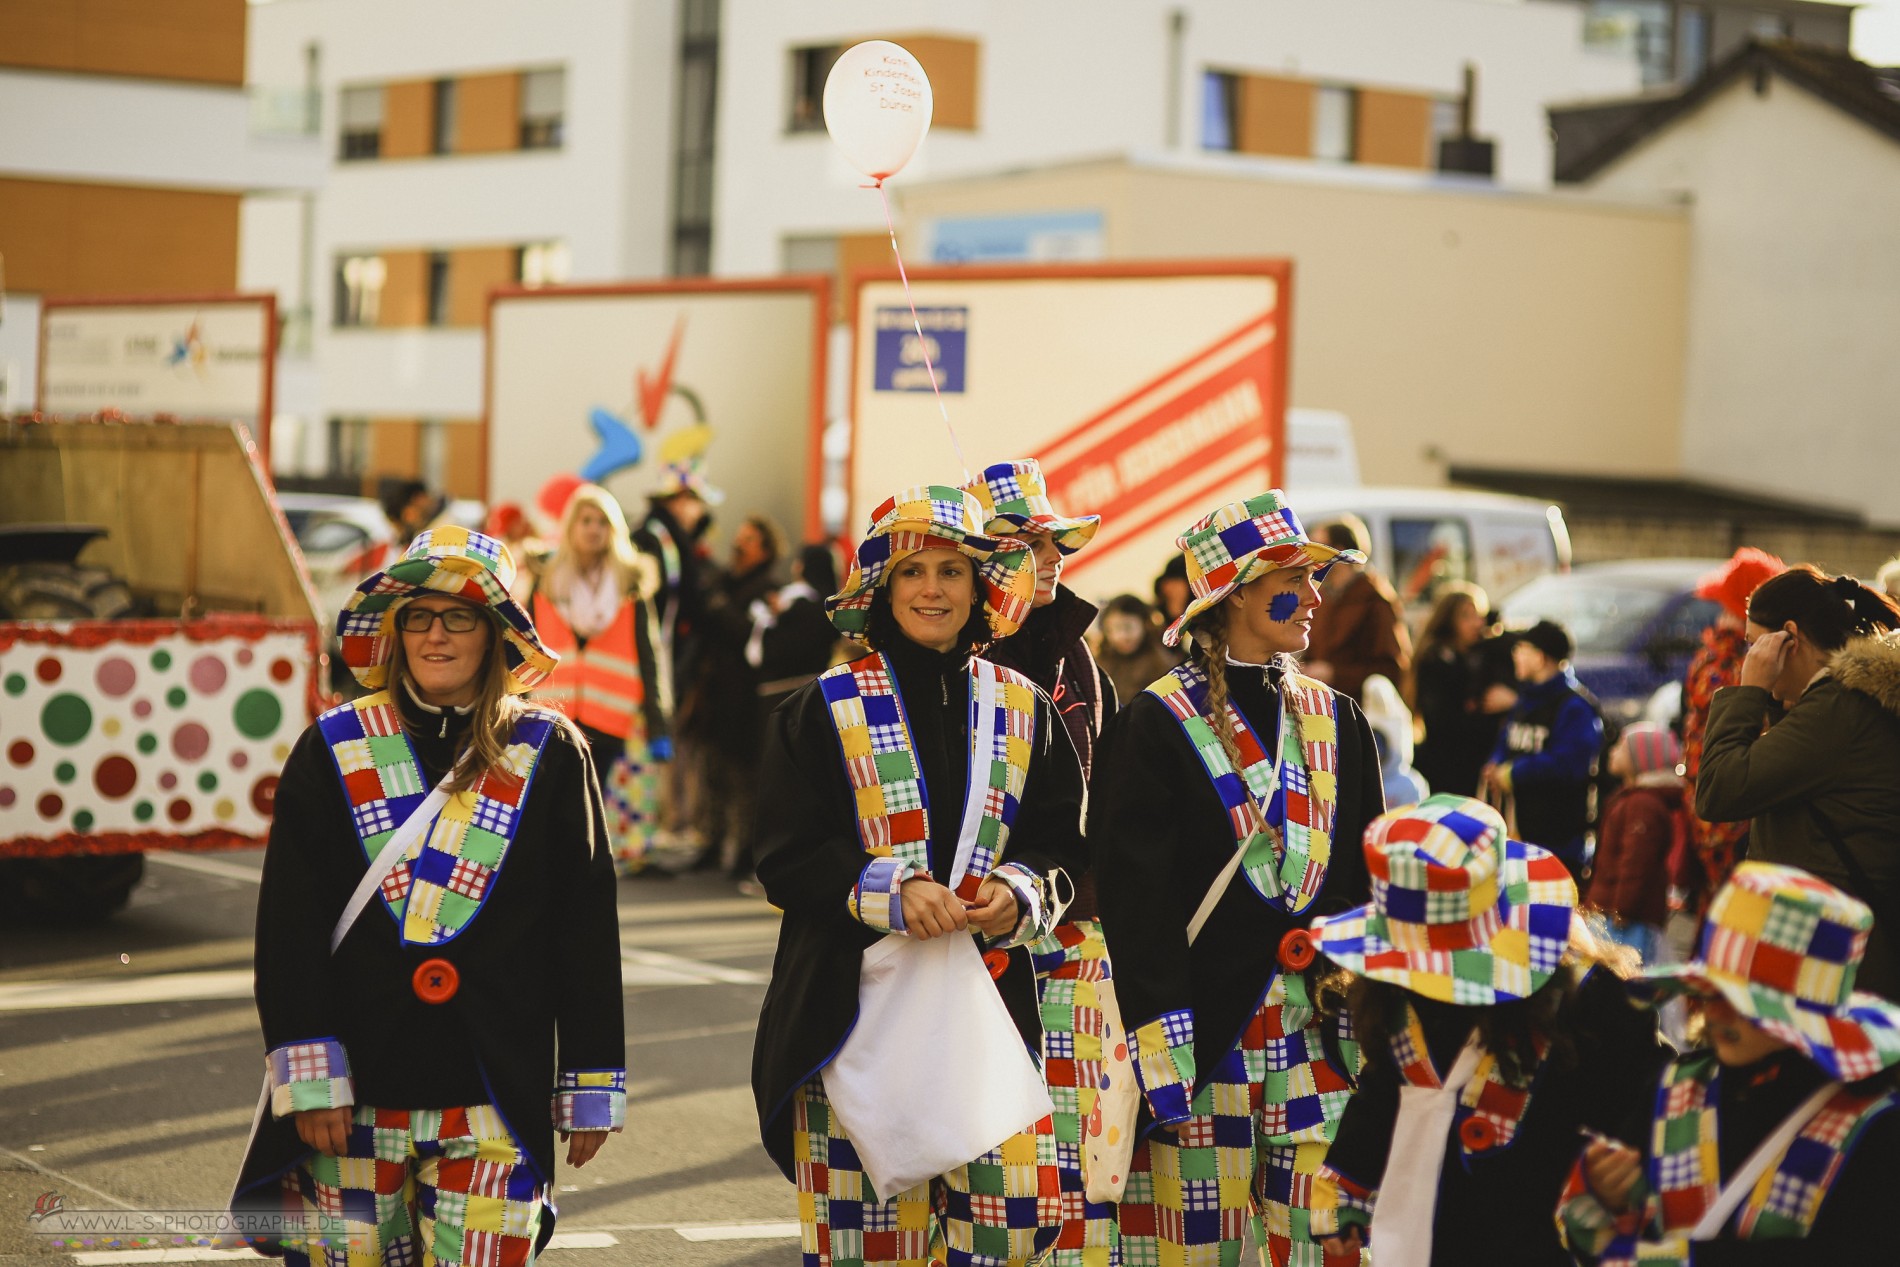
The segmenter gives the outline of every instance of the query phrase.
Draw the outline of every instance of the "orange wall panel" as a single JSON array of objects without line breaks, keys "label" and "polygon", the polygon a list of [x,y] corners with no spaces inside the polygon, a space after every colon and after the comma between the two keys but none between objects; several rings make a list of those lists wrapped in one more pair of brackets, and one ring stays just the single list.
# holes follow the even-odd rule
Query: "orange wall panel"
[{"label": "orange wall panel", "polygon": [[0,178],[0,254],[5,256],[7,285],[16,290],[76,297],[133,294],[163,295],[234,291],[237,287],[239,194]]},{"label": "orange wall panel", "polygon": [[453,147],[457,153],[485,153],[519,149],[521,76],[514,72],[461,77],[457,82],[456,134]]},{"label": "orange wall panel", "polygon": [[1309,157],[1311,152],[1314,102],[1314,86],[1307,82],[1260,75],[1238,76],[1235,145],[1236,151],[1253,154],[1292,157]]},{"label": "orange wall panel", "polygon": [[1433,166],[1428,154],[1434,98],[1421,94],[1362,89],[1359,93],[1355,145],[1356,162],[1419,169]]},{"label": "orange wall panel", "polygon": [[973,40],[944,36],[916,35],[888,37],[913,53],[929,78],[933,101],[932,127],[956,130],[976,130],[979,125],[979,44]]},{"label": "orange wall panel", "polygon": [[487,295],[491,289],[515,283],[518,272],[518,251],[512,247],[494,248],[463,248],[450,252],[449,275],[449,308],[447,324],[454,326],[479,327],[485,324]]},{"label": "orange wall panel", "polygon": [[247,0],[0,0],[0,66],[242,86],[244,82]]},{"label": "orange wall panel", "polygon": [[443,421],[444,450],[441,492],[452,497],[487,500],[487,491],[482,479],[485,464],[484,433],[477,420]]},{"label": "orange wall panel", "polygon": [[406,158],[426,156],[433,152],[434,130],[434,80],[393,81],[385,85],[384,116],[380,153],[381,158]]},{"label": "orange wall panel", "polygon": [[402,250],[381,252],[386,270],[377,324],[382,327],[413,327],[426,325],[428,316],[428,251]]},{"label": "orange wall panel", "polygon": [[421,457],[422,424],[415,419],[375,418],[370,420],[368,467],[371,475],[414,479],[420,473]]}]

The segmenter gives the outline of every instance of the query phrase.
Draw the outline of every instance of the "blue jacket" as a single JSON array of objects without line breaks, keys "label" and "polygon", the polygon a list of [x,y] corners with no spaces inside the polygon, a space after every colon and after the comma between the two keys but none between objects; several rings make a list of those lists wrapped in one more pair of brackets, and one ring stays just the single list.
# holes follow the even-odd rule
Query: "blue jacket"
[{"label": "blue jacket", "polygon": [[1602,721],[1571,670],[1567,667],[1541,685],[1520,684],[1520,697],[1502,729],[1492,761],[1509,767],[1519,836],[1552,851],[1574,865],[1581,862],[1588,815],[1588,792],[1600,752],[1603,734]]}]

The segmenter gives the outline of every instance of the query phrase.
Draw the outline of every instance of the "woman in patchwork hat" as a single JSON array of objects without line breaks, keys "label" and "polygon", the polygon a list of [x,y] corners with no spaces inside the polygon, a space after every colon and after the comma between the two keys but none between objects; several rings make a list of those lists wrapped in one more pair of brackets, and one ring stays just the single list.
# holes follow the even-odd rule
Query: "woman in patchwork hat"
[{"label": "woman in patchwork hat", "polygon": [[1341,1017],[1325,1008],[1304,930],[1316,915],[1365,902],[1368,876],[1356,842],[1384,807],[1374,738],[1356,703],[1293,671],[1289,657],[1304,649],[1322,573],[1336,562],[1364,559],[1309,540],[1283,494],[1275,490],[1209,513],[1179,537],[1194,598],[1163,636],[1171,646],[1188,635],[1193,657],[1123,706],[1104,736],[1092,783],[1090,839],[1114,983],[1142,1096],[1136,1146],[1119,1215],[1125,1262],[1237,1262],[1250,1210],[1263,1214],[1267,1251],[1275,1265],[1321,1263],[1321,1250],[1308,1225],[1308,1190],[1349,1094],[1358,1059]]},{"label": "woman in patchwork hat", "polygon": [[523,701],[555,666],[527,614],[508,596],[515,566],[500,541],[455,526],[421,533],[399,561],[362,582],[337,621],[344,659],[369,695],[324,713],[300,738],[282,771],[260,890],[255,958],[257,1005],[269,1054],[266,1093],[233,1201],[238,1210],[305,1217],[302,1235],[265,1234],[292,1261],[440,1261],[524,1265],[551,1231],[556,1131],[565,1139],[568,1165],[582,1166],[625,1121],[625,1061],[614,875],[584,738],[563,716]]},{"label": "woman in patchwork hat", "polygon": [[1539,847],[1508,839],[1498,812],[1474,798],[1442,794],[1375,820],[1363,839],[1374,899],[1367,906],[1316,921],[1311,934],[1321,955],[1356,975],[1349,992],[1352,1022],[1366,1065],[1315,1185],[1315,1230],[1343,1255],[1368,1244],[1377,1267],[1462,1267],[1477,1263],[1564,1267],[1571,1262],[1549,1217],[1583,1143],[1579,1129],[1626,1135],[1647,1118],[1650,1091],[1671,1050],[1660,1040],[1655,1016],[1630,1008],[1621,974],[1634,968],[1634,954],[1608,943],[1576,916],[1577,891],[1563,863]]},{"label": "woman in patchwork hat", "polygon": [[1558,1217],[1569,1245],[1582,1259],[1603,1264],[1774,1264],[1778,1267],[1880,1261],[1892,1251],[1893,1181],[1900,1168],[1900,1103],[1893,1070],[1900,1064],[1900,1007],[1854,988],[1873,917],[1867,906],[1798,868],[1750,861],[1739,866],[1711,903],[1699,957],[1690,963],[1648,970],[1629,987],[1651,1004],[1682,994],[1700,1016],[1704,1045],[1675,1059],[1653,1091],[1650,1114],[1635,1135],[1591,1143],[1572,1174]]},{"label": "woman in patchwork hat", "polygon": [[[987,537],[978,503],[959,487],[923,486],[900,493],[877,507],[842,590],[825,604],[837,629],[869,650],[792,695],[770,718],[761,775],[758,880],[785,918],[755,1043],[753,1083],[765,1149],[797,1186],[805,1263],[916,1264],[938,1252],[954,1263],[1025,1264],[1050,1248],[1060,1224],[1048,1098],[1029,1055],[1041,1032],[1027,947],[1049,934],[1057,870],[1080,868],[1083,781],[1072,745],[1048,697],[1024,676],[971,654],[1018,629],[1034,598],[1033,558],[1020,544]],[[950,1045],[982,1026],[1021,1067],[1012,1085],[1037,1103],[998,1135],[916,1177],[915,1156],[894,1156],[891,1139],[928,1147],[958,1130],[944,1087],[920,1077],[909,1047]],[[868,969],[922,946],[966,957],[976,990],[897,999],[923,1014],[897,1026],[860,1016],[884,1016],[891,999]],[[988,1080],[991,1065],[972,1060],[963,1067]]]}]

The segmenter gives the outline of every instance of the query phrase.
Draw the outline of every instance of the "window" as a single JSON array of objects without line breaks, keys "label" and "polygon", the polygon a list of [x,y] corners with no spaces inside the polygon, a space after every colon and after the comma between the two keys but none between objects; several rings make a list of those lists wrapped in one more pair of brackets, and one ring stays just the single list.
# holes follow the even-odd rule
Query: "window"
[{"label": "window", "polygon": [[341,91],[339,109],[339,155],[342,160],[375,159],[380,155],[384,108],[384,93],[381,86],[345,88]]},{"label": "window", "polygon": [[359,476],[367,470],[369,463],[371,424],[366,417],[333,417],[328,420],[327,473],[332,476]]},{"label": "window", "polygon": [[1332,86],[1320,86],[1315,90],[1314,101],[1312,156],[1317,159],[1344,162],[1354,161],[1356,155],[1357,89]]},{"label": "window", "polygon": [[521,77],[521,110],[519,143],[521,149],[559,149],[564,141],[565,71],[558,68],[525,72]]},{"label": "window", "polygon": [[522,285],[534,287],[567,282],[570,276],[570,252],[565,243],[557,241],[524,245],[518,252],[516,280]]},{"label": "window", "polygon": [[355,255],[340,258],[337,266],[333,322],[336,327],[374,326],[378,322],[382,292],[387,273],[385,262],[377,255]]},{"label": "window", "polygon": [[1674,69],[1672,22],[1673,4],[1668,0],[1591,0],[1586,18],[1585,41],[1588,46],[1608,52],[1633,55],[1639,64],[1643,86],[1670,82]]},{"label": "window", "polygon": [[[674,151],[671,270],[674,276],[706,275],[712,268],[712,212],[720,35],[720,6],[717,0],[685,0],[681,9],[681,39],[677,81],[679,86]],[[822,98],[822,79],[817,92]]]},{"label": "window", "polygon": [[1237,149],[1237,113],[1239,93],[1239,75],[1210,70],[1203,74],[1201,135],[1203,149],[1232,152]]},{"label": "window", "polygon": [[455,146],[457,105],[456,82],[452,79],[438,79],[433,84],[433,116],[432,153],[439,155],[453,153]]},{"label": "window", "polygon": [[450,258],[447,252],[433,252],[428,256],[427,277],[427,323],[432,326],[441,326],[450,323]]},{"label": "window", "polygon": [[1680,5],[1677,11],[1676,46],[1676,73],[1679,81],[1689,81],[1700,77],[1708,63],[1710,27],[1707,8],[1702,5]]},{"label": "window", "polygon": [[1395,518],[1390,523],[1393,558],[1389,579],[1406,604],[1432,603],[1444,585],[1472,580],[1472,563],[1469,524],[1461,517],[1411,519]]},{"label": "window", "polygon": [[828,75],[844,49],[842,45],[832,44],[799,48],[791,50],[791,73],[792,93],[787,128],[791,133],[824,130],[823,107],[823,92]]}]

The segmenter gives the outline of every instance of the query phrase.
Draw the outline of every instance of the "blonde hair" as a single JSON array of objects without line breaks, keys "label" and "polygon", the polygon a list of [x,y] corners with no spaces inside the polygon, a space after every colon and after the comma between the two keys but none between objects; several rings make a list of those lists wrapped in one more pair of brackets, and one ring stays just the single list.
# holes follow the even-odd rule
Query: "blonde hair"
[{"label": "blonde hair", "polygon": [[582,483],[571,494],[560,521],[556,545],[542,572],[550,597],[565,601],[577,570],[573,555],[573,532],[581,511],[589,506],[595,509],[608,521],[610,531],[606,554],[608,563],[615,570],[620,590],[646,600],[658,591],[659,578],[656,566],[634,548],[625,515],[617,500],[605,489],[597,484]]},{"label": "blonde hair", "polygon": [[1220,603],[1199,615],[1187,626],[1192,652],[1208,682],[1206,701],[1210,724],[1230,762],[1237,772],[1241,767],[1236,731],[1227,707],[1229,694],[1226,678],[1227,643],[1225,603]]}]

